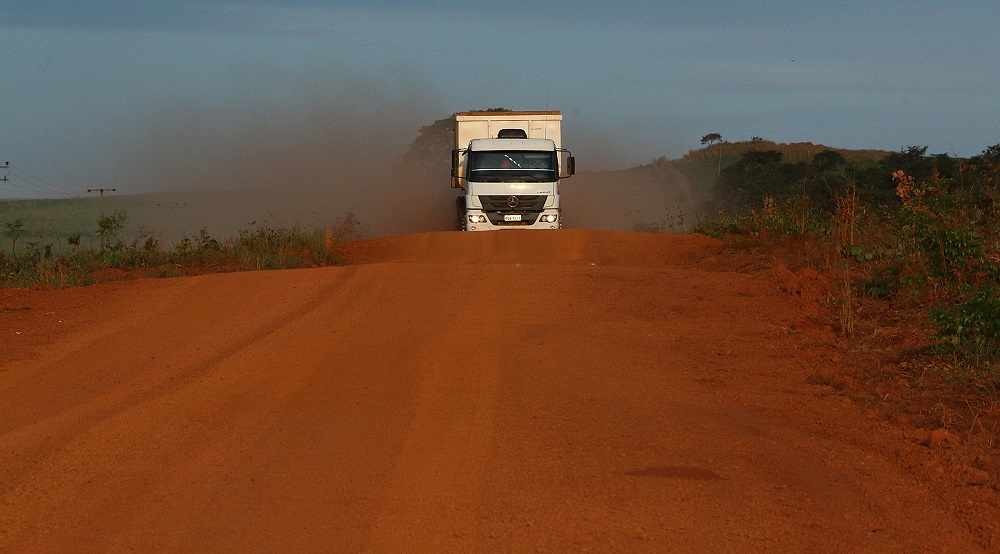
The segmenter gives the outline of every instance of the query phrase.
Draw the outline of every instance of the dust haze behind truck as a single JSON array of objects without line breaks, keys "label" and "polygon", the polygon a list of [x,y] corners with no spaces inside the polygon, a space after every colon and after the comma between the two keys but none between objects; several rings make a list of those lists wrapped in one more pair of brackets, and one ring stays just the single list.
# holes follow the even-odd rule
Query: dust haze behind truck
[{"label": "dust haze behind truck", "polygon": [[561,147],[561,114],[557,111],[522,111],[518,112],[461,112],[454,114],[455,147],[452,153],[452,187],[463,190],[456,200],[458,227],[463,230],[474,231],[505,229],[559,229],[562,225],[559,191],[560,181],[575,173],[575,161],[569,152]]}]

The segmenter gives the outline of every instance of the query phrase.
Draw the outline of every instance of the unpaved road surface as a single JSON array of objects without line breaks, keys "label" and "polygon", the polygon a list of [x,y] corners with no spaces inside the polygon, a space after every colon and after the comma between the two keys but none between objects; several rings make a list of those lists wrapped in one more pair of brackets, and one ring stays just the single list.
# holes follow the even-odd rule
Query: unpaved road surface
[{"label": "unpaved road surface", "polygon": [[129,281],[58,291],[0,290],[0,551],[731,551],[975,551],[990,547],[976,532],[979,513],[954,509],[935,487],[912,474],[889,443],[899,438],[833,389],[810,378],[836,365],[832,331],[816,323],[822,281],[817,275],[767,269],[738,272],[725,269],[718,242],[703,237],[561,230],[554,233],[426,234],[349,243],[346,267]]}]

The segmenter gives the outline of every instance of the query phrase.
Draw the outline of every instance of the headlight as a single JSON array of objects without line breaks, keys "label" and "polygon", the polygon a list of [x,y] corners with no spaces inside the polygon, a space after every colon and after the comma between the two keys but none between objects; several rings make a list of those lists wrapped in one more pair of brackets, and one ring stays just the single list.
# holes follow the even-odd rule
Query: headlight
[{"label": "headlight", "polygon": [[486,215],[469,215],[468,218],[469,222],[474,224],[477,223],[485,223],[487,220]]},{"label": "headlight", "polygon": [[546,214],[541,217],[541,222],[553,223],[557,221],[558,216],[554,214]]}]

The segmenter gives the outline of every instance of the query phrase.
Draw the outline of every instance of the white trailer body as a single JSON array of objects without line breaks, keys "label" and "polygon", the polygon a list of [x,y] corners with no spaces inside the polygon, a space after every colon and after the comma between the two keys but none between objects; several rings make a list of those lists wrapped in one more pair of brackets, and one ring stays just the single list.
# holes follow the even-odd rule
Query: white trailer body
[{"label": "white trailer body", "polygon": [[463,191],[456,202],[459,229],[471,231],[510,229],[557,229],[563,226],[559,198],[559,182],[574,172],[574,160],[561,146],[561,114],[557,111],[537,112],[461,112],[454,114],[455,147],[452,157],[452,186]]}]

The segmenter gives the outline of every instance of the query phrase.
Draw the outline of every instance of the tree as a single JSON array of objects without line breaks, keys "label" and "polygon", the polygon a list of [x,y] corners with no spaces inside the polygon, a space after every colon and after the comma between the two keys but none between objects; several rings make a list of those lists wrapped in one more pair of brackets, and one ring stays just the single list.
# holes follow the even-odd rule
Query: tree
[{"label": "tree", "polygon": [[784,163],[784,154],[776,150],[747,150],[740,155],[739,159],[728,165],[717,180],[713,191],[720,206],[724,207],[738,213],[760,208],[767,199],[779,203],[787,201],[792,198],[802,198],[801,207],[806,205],[805,197],[808,193],[809,199],[821,199],[822,191],[813,189],[804,192],[804,187],[814,170],[805,162]]},{"label": "tree", "polygon": [[704,135],[701,139],[701,144],[705,145],[706,144],[711,145],[715,143],[720,143],[719,152],[718,175],[721,176],[722,153],[722,149],[721,145],[723,141],[723,137],[718,133],[712,133]]},{"label": "tree", "polygon": [[722,138],[721,134],[717,133],[710,133],[702,137],[700,142],[704,145],[708,144],[710,145],[716,142],[721,142]]},{"label": "tree", "polygon": [[815,155],[812,161],[813,166],[820,171],[831,171],[848,163],[842,154],[834,150],[827,149],[820,152]]},{"label": "tree", "polygon": [[969,173],[974,186],[980,188],[984,187],[996,189],[1000,183],[1000,143],[987,148],[979,155],[969,158],[967,167],[963,169],[963,173]]},{"label": "tree", "polygon": [[983,227],[988,236],[992,237],[995,242],[1000,240],[1000,144],[988,147],[979,155],[969,158],[967,165],[961,169],[963,181],[968,187],[979,205],[984,217]]},{"label": "tree", "polygon": [[782,163],[784,156],[782,152],[774,150],[759,151],[753,150],[745,152],[741,155],[740,163],[748,167],[751,171],[765,167],[776,166]]},{"label": "tree", "polygon": [[450,152],[454,146],[453,125],[453,120],[449,117],[437,120],[430,124],[419,129],[417,136],[397,163],[397,168],[405,172],[410,172],[414,170],[447,172],[450,165]]}]

